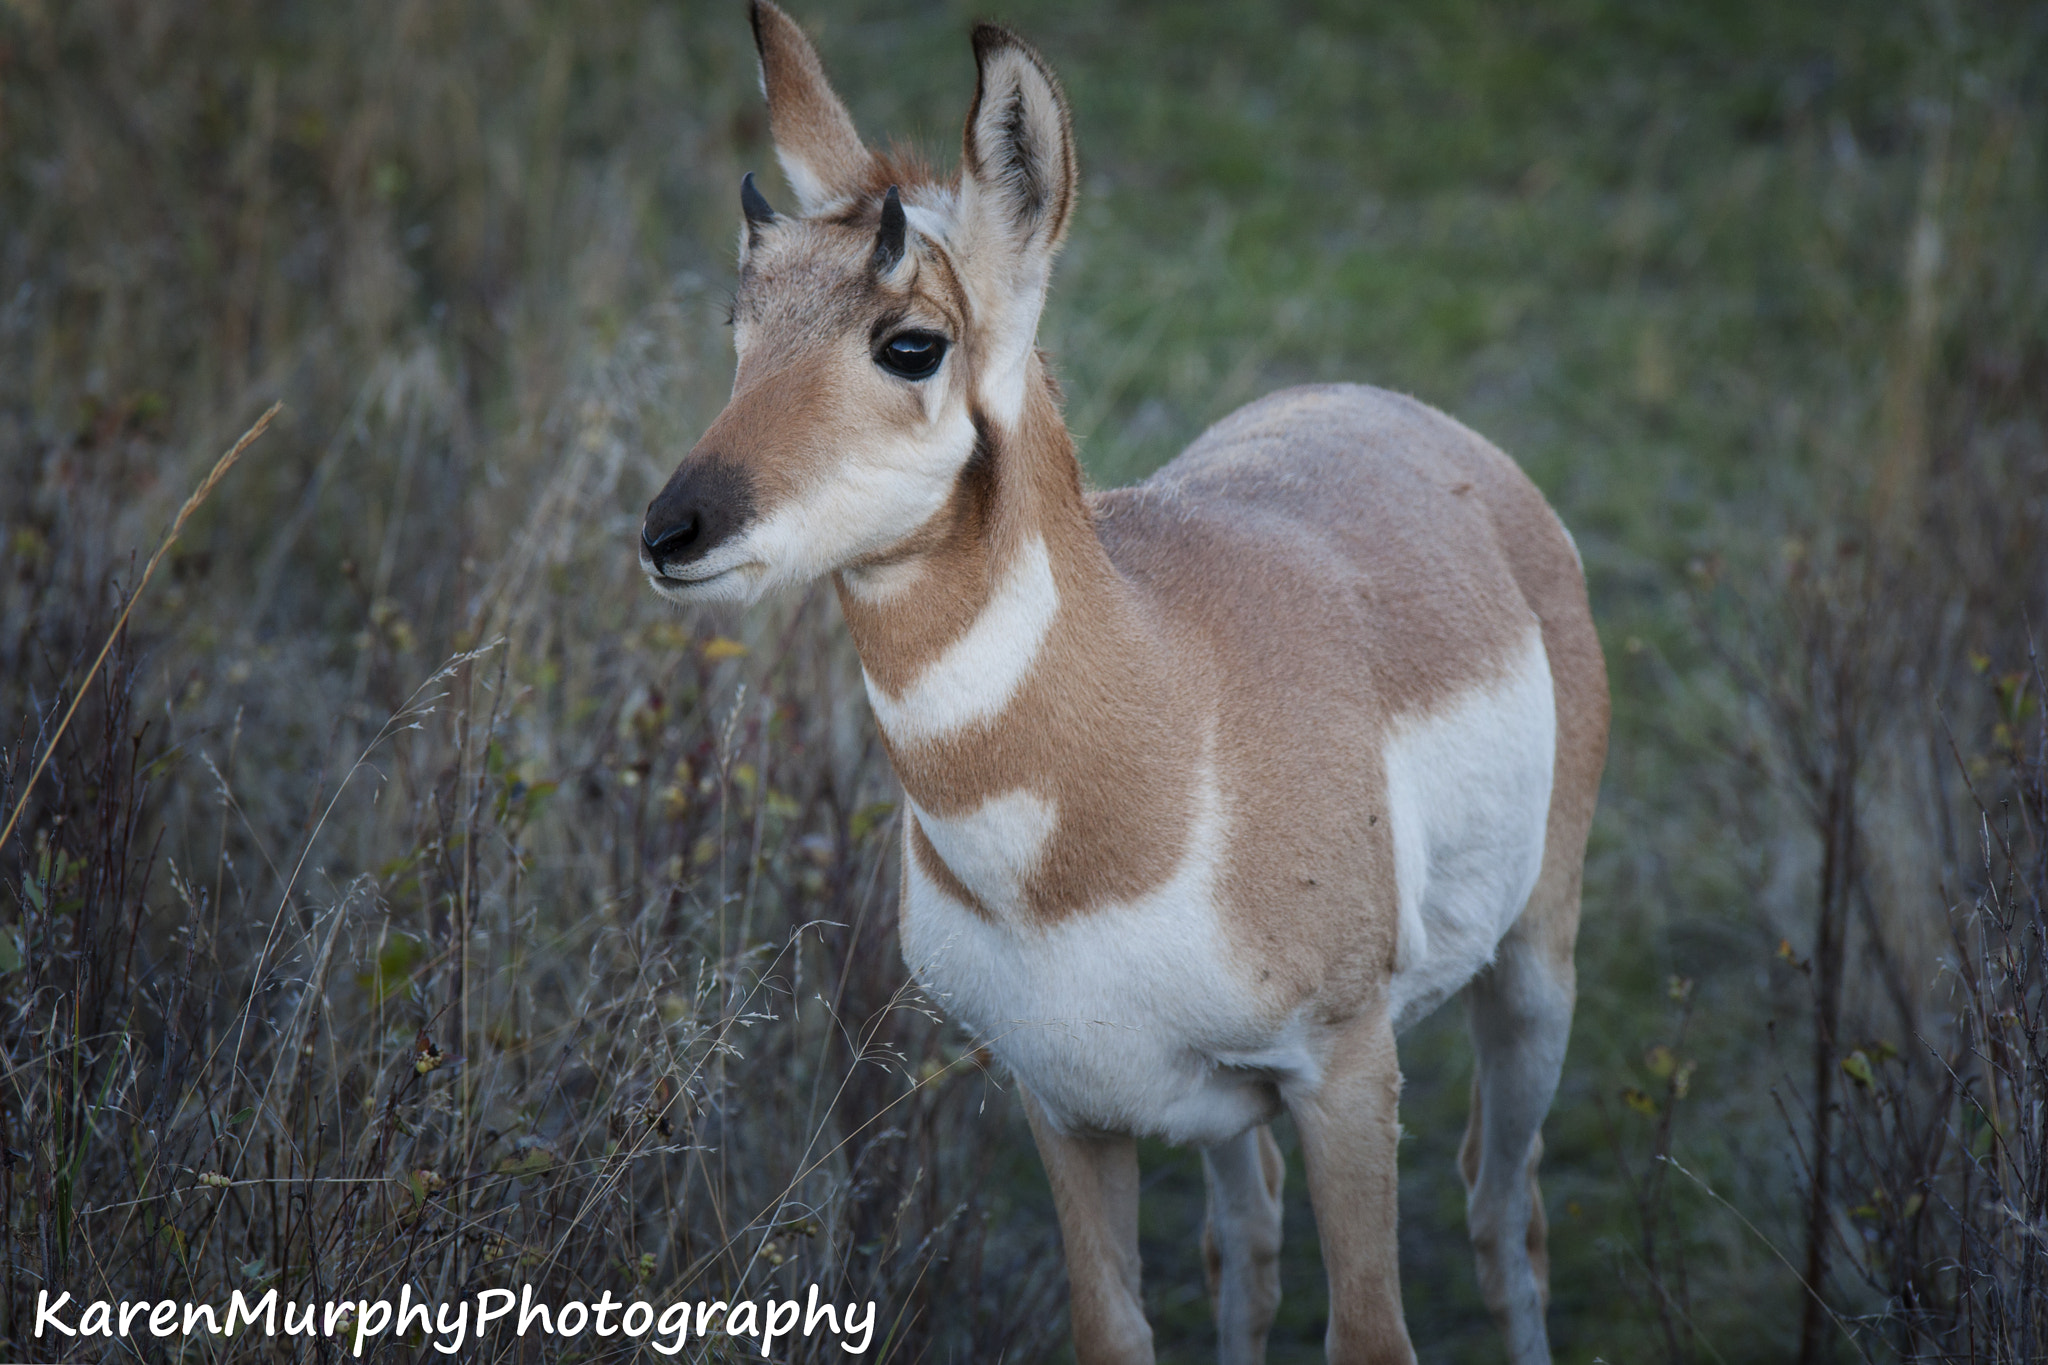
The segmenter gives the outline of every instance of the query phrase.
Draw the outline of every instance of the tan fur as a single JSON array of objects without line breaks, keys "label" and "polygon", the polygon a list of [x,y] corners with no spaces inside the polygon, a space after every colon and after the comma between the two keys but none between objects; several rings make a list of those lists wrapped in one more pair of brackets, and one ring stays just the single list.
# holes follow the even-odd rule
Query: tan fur
[{"label": "tan fur", "polygon": [[1022,1096],[1026,1115],[1047,1171],[1063,1233],[1072,1287],[1070,1315],[1077,1346],[1091,1365],[1149,1365],[1153,1358],[1151,1334],[1139,1304],[1140,1266],[1136,1236],[1139,1186],[1135,1144],[1126,1136],[1066,1133],[1052,1123],[1027,1092]]},{"label": "tan fur", "polygon": [[[1604,757],[1609,700],[1576,552],[1554,514],[1512,460],[1470,430],[1412,399],[1349,384],[1287,389],[1231,414],[1141,485],[1087,492],[1046,363],[1027,344],[1051,260],[1072,214],[1076,179],[1067,106],[1044,60],[1006,31],[977,29],[978,88],[963,136],[963,172],[943,181],[911,159],[875,157],[861,143],[800,28],[764,0],[753,18],[775,139],[809,212],[747,233],[736,310],[741,357],[733,398],[676,478],[709,461],[738,462],[764,515],[820,496],[859,497],[835,482],[847,450],[892,450],[966,403],[973,444],[918,524],[829,566],[877,703],[912,696],[1042,542],[1058,606],[1001,712],[929,733],[883,727],[884,744],[913,803],[905,850],[931,886],[991,924],[1000,916],[944,858],[922,821],[966,821],[1006,800],[1054,813],[1021,883],[1014,933],[1050,933],[1166,886],[1198,855],[1220,857],[1215,902],[1234,970],[1271,1027],[1307,1020],[1318,1083],[1282,1094],[1300,1132],[1330,1280],[1332,1360],[1409,1359],[1394,1240],[1398,1070],[1389,993],[1402,945],[1387,753],[1398,737],[1508,682],[1539,627],[1556,709],[1556,749],[1540,874],[1496,961],[1466,989],[1493,1082],[1554,1075],[1569,1015],[1582,860]],[[1069,1260],[1077,1356],[1084,1362],[1150,1360],[1151,1342],[1137,1298],[1135,1150],[1129,1138],[1057,1122],[1027,1090],[1025,1104],[1052,1182]],[[1482,1284],[1521,1361],[1547,1358],[1524,1264],[1502,1248],[1526,1240],[1540,1283],[1547,1271],[1530,1115],[1483,1105],[1479,1078],[1461,1168],[1472,1194]],[[950,339],[947,379],[920,387],[878,375],[873,347],[909,327]],[[876,266],[883,196],[893,186],[912,221],[953,223]],[[1221,850],[1190,847],[1202,801],[1220,799],[1229,823]],[[1502,1194],[1504,1160],[1530,1191],[1527,1211]],[[1271,1319],[1265,1288],[1241,1300]]]}]

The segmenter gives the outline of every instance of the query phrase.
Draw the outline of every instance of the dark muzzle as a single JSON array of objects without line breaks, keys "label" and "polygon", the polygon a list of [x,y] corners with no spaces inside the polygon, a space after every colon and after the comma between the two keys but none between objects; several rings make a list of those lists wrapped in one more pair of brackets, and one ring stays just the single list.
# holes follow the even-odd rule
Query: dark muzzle
[{"label": "dark muzzle", "polygon": [[752,519],[754,503],[750,479],[742,468],[718,456],[692,457],[681,466],[649,507],[642,529],[642,544],[655,569],[665,575],[698,560],[739,531]]}]

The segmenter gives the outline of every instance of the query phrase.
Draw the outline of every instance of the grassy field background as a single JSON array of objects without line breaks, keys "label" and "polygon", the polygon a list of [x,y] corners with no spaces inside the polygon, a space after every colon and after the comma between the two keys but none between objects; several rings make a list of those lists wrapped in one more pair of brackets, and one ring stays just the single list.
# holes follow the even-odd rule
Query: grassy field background
[{"label": "grassy field background", "polygon": [[[0,14],[0,784],[9,811],[172,512],[225,446],[274,400],[285,408],[174,548],[1,852],[7,1335],[43,1286],[222,1299],[233,1286],[309,1298],[534,1281],[555,1294],[750,1295],[815,1281],[882,1304],[888,1359],[1059,1359],[1064,1297],[1048,1194],[1008,1088],[902,990],[892,934],[896,797],[828,591],[751,614],[674,614],[640,583],[631,552],[641,509],[724,400],[738,176],[751,168],[782,204],[742,5],[371,0],[358,5],[10,0]],[[2048,617],[2048,12],[2035,5],[1420,3],[1142,6],[1022,0],[994,12],[1039,45],[1068,83],[1082,156],[1082,203],[1042,327],[1092,479],[1140,478],[1230,409],[1282,384],[1351,379],[1416,393],[1520,458],[1578,537],[1616,695],[1611,757],[1589,861],[1578,1026],[1546,1142],[1556,1351],[1563,1360],[2028,1359],[1958,1307],[1990,1283],[2022,1285],[2048,1179],[2002,1187],[2020,1222],[1977,1259],[1929,1220],[1972,1227],[1984,1189],[1941,1182],[2040,1153],[2037,1072],[2006,1111],[1940,1079],[1986,1050],[1958,993],[1959,921],[2026,858],[1979,833],[2034,828],[2017,770],[2041,719],[2027,627]],[[1455,1006],[1403,1039],[1402,1258],[1411,1329],[1425,1361],[1498,1359],[1472,1274],[1454,1165],[1470,1062]],[[796,5],[863,130],[952,157],[973,79],[967,6]],[[1162,1361],[1209,1359],[1195,1154],[1148,1148],[1144,1254]],[[1297,1163],[1275,1362],[1319,1359],[1324,1294]],[[2000,957],[2018,1018],[2040,1007],[2037,954]],[[1798,1277],[1817,1225],[1828,1248],[1819,1340]],[[1998,1321],[2048,1324],[2023,1288]]]}]

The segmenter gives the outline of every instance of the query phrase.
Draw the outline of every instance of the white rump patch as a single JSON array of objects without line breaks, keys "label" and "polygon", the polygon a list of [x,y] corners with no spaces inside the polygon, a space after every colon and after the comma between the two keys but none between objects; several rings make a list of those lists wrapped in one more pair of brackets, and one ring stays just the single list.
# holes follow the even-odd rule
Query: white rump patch
[{"label": "white rump patch", "polygon": [[1556,713],[1552,679],[1540,631],[1532,622],[1527,639],[1500,679],[1431,716],[1396,726],[1384,752],[1399,907],[1399,939],[1391,991],[1396,1031],[1424,1017],[1492,960],[1500,940],[1523,910],[1541,871],[1556,753]]},{"label": "white rump patch", "polygon": [[862,669],[867,691],[879,724],[895,743],[941,739],[973,724],[991,720],[1007,708],[1034,665],[1058,613],[1059,597],[1044,539],[1033,536],[1006,569],[991,598],[969,628],[899,696],[892,696]]}]

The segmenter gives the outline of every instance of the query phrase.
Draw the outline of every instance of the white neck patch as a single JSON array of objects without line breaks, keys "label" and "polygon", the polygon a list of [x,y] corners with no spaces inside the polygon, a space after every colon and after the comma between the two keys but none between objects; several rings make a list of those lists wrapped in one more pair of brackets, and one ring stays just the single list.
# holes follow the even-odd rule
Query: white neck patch
[{"label": "white neck patch", "polygon": [[941,861],[990,913],[1012,922],[1021,922],[1024,914],[1024,889],[1042,861],[1043,852],[1059,824],[1056,804],[1022,788],[990,798],[972,811],[951,817],[935,816],[911,799],[912,814]]},{"label": "white neck patch", "polygon": [[1024,545],[1004,573],[985,607],[967,630],[899,696],[890,696],[863,667],[863,677],[879,725],[896,743],[928,741],[947,737],[970,725],[991,720],[1007,708],[1035,664],[1059,610],[1059,597],[1044,539],[1034,536]]}]

